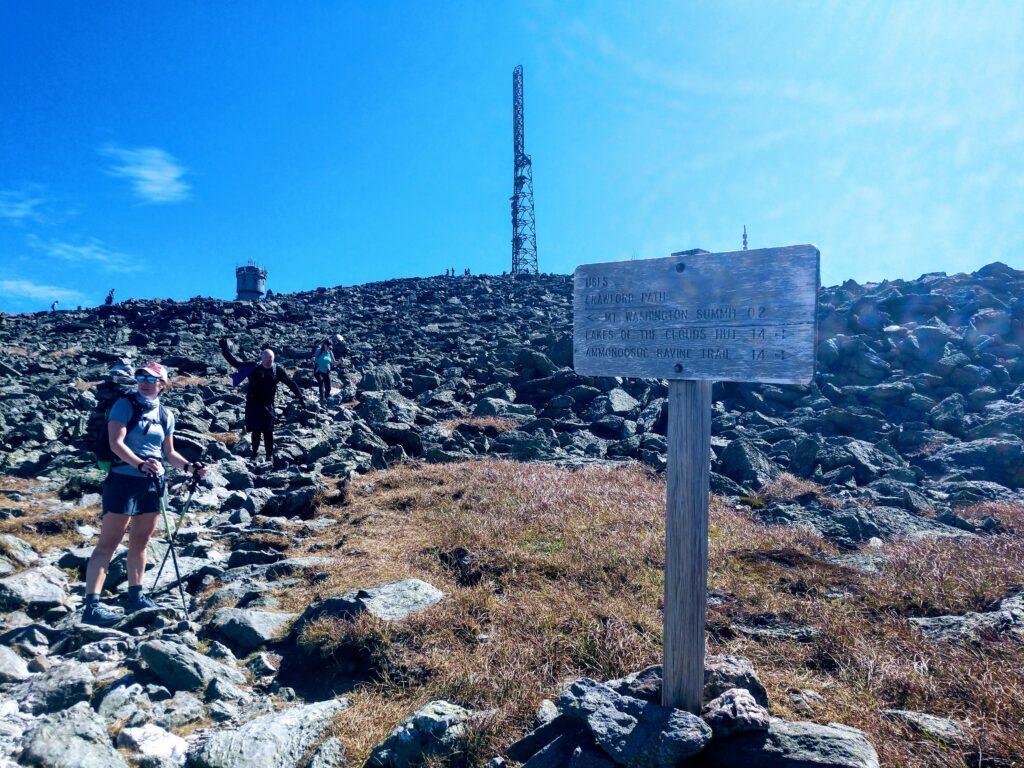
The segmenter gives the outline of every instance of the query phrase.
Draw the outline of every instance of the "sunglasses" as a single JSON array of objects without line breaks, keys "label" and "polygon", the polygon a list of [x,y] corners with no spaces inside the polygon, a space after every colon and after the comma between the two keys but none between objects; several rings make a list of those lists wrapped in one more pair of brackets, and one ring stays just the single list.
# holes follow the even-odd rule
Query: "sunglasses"
[{"label": "sunglasses", "polygon": [[160,381],[158,377],[147,375],[137,374],[134,379],[139,382],[145,382],[154,383]]}]

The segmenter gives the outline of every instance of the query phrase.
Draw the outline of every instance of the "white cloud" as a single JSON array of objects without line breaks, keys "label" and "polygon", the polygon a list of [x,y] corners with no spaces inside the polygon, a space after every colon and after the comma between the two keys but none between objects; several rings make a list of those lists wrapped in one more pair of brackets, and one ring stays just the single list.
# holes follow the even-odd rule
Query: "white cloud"
[{"label": "white cloud", "polygon": [[37,301],[51,301],[55,300],[69,304],[73,303],[84,304],[85,295],[75,290],[49,285],[36,283],[29,280],[13,279],[0,280],[0,295]]},{"label": "white cloud", "polygon": [[164,203],[177,202],[187,199],[191,187],[183,178],[187,170],[170,154],[160,148],[146,147],[129,149],[112,144],[100,148],[100,153],[113,159],[116,163],[106,170],[112,175],[130,179],[135,193],[145,201],[155,203]]},{"label": "white cloud", "polygon": [[29,221],[44,223],[47,218],[41,209],[48,202],[45,198],[29,190],[24,189],[20,190],[0,190],[0,219],[7,219],[19,224]]},{"label": "white cloud", "polygon": [[100,240],[95,238],[84,238],[76,241],[60,240],[45,241],[34,235],[29,235],[27,239],[28,245],[54,259],[70,263],[94,263],[110,271],[119,272],[131,272],[140,270],[142,267],[138,259],[112,249]]}]

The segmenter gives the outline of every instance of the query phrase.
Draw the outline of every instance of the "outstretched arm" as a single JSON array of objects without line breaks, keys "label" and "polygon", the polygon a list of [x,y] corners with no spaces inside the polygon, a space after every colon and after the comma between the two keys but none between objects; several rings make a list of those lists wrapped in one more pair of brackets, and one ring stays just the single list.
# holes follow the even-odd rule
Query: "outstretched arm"
[{"label": "outstretched arm", "polygon": [[231,352],[228,346],[228,342],[227,338],[221,338],[219,341],[219,346],[223,356],[229,364],[237,369],[240,368],[245,364],[238,360]]}]

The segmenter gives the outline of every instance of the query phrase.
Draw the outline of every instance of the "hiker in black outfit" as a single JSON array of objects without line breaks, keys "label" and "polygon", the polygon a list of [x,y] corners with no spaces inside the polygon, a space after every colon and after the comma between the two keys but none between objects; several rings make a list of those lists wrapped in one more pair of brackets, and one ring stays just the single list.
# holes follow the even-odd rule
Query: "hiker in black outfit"
[{"label": "hiker in black outfit", "polygon": [[275,415],[274,404],[278,383],[284,383],[292,392],[302,405],[306,405],[305,399],[298,387],[281,366],[276,365],[274,361],[274,352],[270,349],[263,349],[260,362],[246,363],[238,360],[230,351],[227,338],[220,338],[219,343],[223,355],[227,362],[238,370],[232,378],[236,385],[248,379],[245,414],[245,429],[251,433],[252,449],[252,458],[256,461],[261,438],[264,442],[267,461],[273,462],[273,432]]}]

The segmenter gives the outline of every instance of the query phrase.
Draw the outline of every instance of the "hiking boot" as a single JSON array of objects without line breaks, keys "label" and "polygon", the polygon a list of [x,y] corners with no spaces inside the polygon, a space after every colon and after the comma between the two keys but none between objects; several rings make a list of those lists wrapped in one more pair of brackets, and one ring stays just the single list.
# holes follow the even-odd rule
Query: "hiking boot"
[{"label": "hiking boot", "polygon": [[91,603],[85,606],[81,620],[81,623],[99,626],[108,626],[115,623],[121,619],[121,616],[99,603]]},{"label": "hiking boot", "polygon": [[144,594],[139,594],[138,598],[128,598],[125,603],[125,607],[126,613],[132,613],[144,609],[157,607],[155,602],[148,596]]}]

